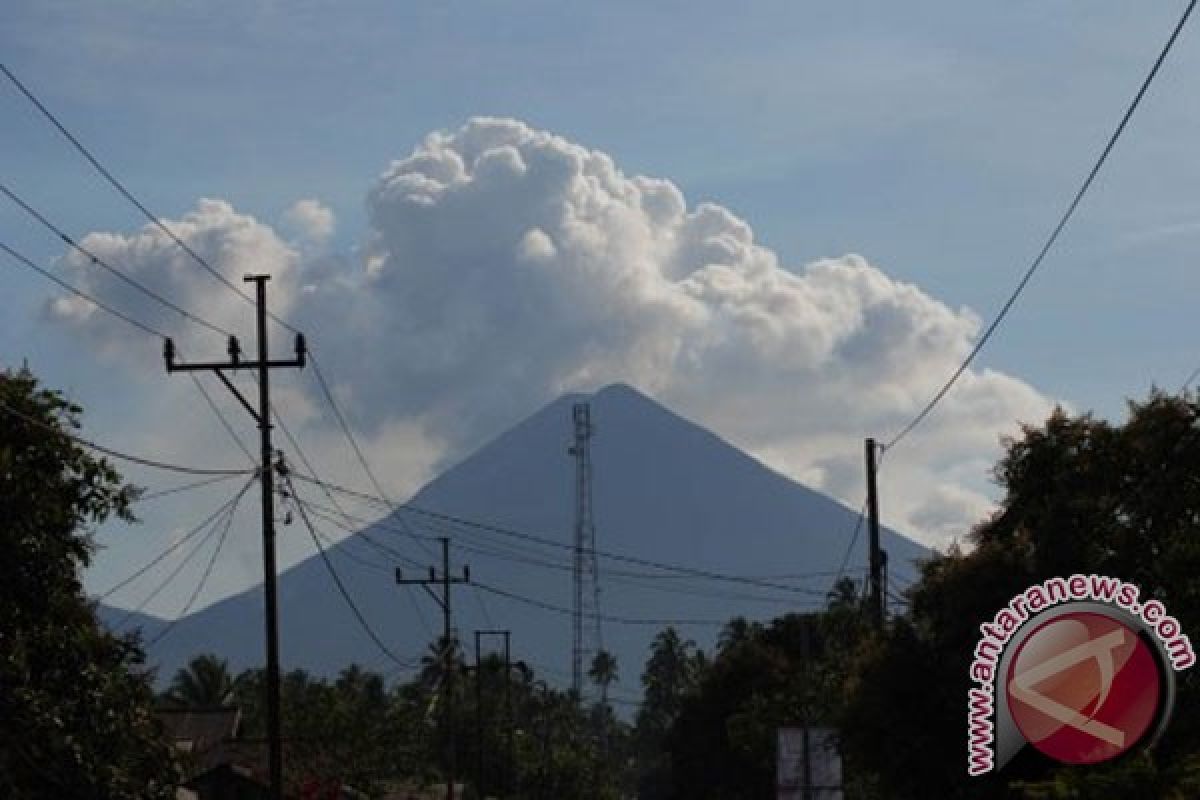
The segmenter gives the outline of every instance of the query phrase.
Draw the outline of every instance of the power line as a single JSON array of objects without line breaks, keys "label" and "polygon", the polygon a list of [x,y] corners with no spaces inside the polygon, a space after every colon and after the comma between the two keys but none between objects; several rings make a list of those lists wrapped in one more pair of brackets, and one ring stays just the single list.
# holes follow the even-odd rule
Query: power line
[{"label": "power line", "polygon": [[[311,355],[313,371],[323,395],[333,412],[336,420],[378,496],[390,509],[395,510],[395,505],[390,499],[375,475],[348,423],[345,415],[340,408],[320,368],[315,355]],[[431,551],[424,544],[420,543],[427,555],[432,555]],[[399,521],[402,526],[404,521]]]},{"label": "power line", "polygon": [[[391,574],[395,559],[411,567],[422,568],[422,564],[406,555],[379,542],[367,534],[365,530],[357,530],[329,513],[322,513],[320,506],[310,501],[305,501],[296,494],[293,498],[296,503],[304,504],[309,511],[336,527],[356,535],[352,540],[362,542],[389,558],[392,567],[384,567],[373,562],[368,562],[347,550],[338,550],[358,563]],[[412,590],[411,586],[405,586],[405,595],[422,627],[430,638],[434,638],[434,631]],[[354,518],[338,506],[339,513],[346,521]],[[328,544],[335,544],[330,537],[325,537]]]},{"label": "power line", "polygon": [[1197,0],[1190,1],[1154,63],[1090,171],[1029,267],[1000,310],[958,368],[919,413],[886,444],[885,449],[893,447],[904,438],[926,418],[951,389],[989,340],[1056,242],[1094,181],[1145,95],[1195,7]]},{"label": "power line", "polygon": [[[512,600],[557,613],[573,616],[574,612],[570,609],[493,586],[473,581],[473,585],[486,592]],[[679,624],[708,625],[722,625],[725,621],[709,619],[647,619],[608,615],[600,615],[603,621],[629,625],[656,625]],[[341,525],[329,517],[320,514],[320,507],[313,509],[308,501],[298,500],[299,504],[336,525]],[[541,562],[547,566],[557,567],[562,566]],[[295,474],[294,477],[304,479],[303,475]],[[705,592],[705,596],[712,596],[712,592]],[[468,549],[459,545],[455,545],[461,549]],[[669,592],[672,587],[664,587]]]},{"label": "power line", "polygon": [[[329,558],[316,533],[303,503],[296,502],[296,507],[305,526],[309,533],[327,571],[334,582],[343,599],[354,615],[360,626],[379,649],[383,653],[399,666],[411,666],[416,662],[399,658],[382,640],[367,621],[349,593]],[[287,483],[292,495],[297,496],[289,469],[282,472],[283,479]]]},{"label": "power line", "polygon": [[1187,391],[1200,375],[1200,366],[1197,366],[1188,376],[1180,389],[1181,394]]},{"label": "power line", "polygon": [[222,528],[215,547],[198,582],[180,612],[148,642],[148,646],[155,645],[169,634],[183,618],[187,616],[211,575],[217,559],[229,534],[236,511],[242,497],[239,495],[232,506],[228,509],[222,522]]},{"label": "power line", "polygon": [[[293,435],[284,422],[277,409],[271,409],[275,419],[298,458],[311,475],[317,476],[315,468]],[[421,566],[420,563],[401,552],[390,548],[377,542],[363,531],[363,538],[375,548],[411,566]],[[348,520],[356,519],[345,510],[324,482],[317,477],[314,481],[333,505],[335,513]],[[310,506],[321,507],[311,501],[307,501]],[[301,503],[300,498],[296,496],[296,500]],[[330,508],[325,511],[330,512]]]},{"label": "power line", "polygon": [[217,418],[228,435],[245,456],[250,464],[257,467],[257,461],[242,441],[224,414],[217,405],[209,393],[194,373],[189,373],[190,378],[210,409]]},{"label": "power line", "polygon": [[[366,568],[390,575],[394,574],[391,568],[365,559],[347,548],[338,548],[337,543],[328,535],[316,530],[316,534],[327,546],[337,548],[336,550],[340,555]],[[418,608],[418,618],[422,623],[428,635],[432,638],[434,633]],[[314,509],[305,504],[309,511],[335,525],[340,525],[336,521],[317,513]],[[304,502],[297,498],[297,502]]]},{"label": "power line", "polygon": [[[380,499],[394,512],[396,507],[375,475],[358,442],[343,412],[337,403],[330,386],[325,378],[315,354],[310,354],[313,371],[324,398],[330,407],[339,426]],[[406,594],[416,610],[423,625],[428,630],[429,626],[414,596],[412,586],[405,585]],[[433,555],[429,548],[409,531],[402,518],[396,515],[397,522],[404,530],[422,549],[428,555]],[[305,464],[314,478],[317,474],[312,470],[311,465]],[[477,602],[483,607],[483,601],[476,591]],[[325,489],[327,495],[332,499],[332,495]],[[335,507],[341,507],[334,501]]]},{"label": "power line", "polygon": [[340,512],[340,516],[345,519],[339,520],[338,515],[321,505],[308,500],[303,500],[297,495],[295,501],[304,505],[312,514],[346,532],[353,534],[365,544],[389,559],[392,564],[396,560],[409,567],[419,569],[424,569],[425,565],[401,552],[385,545],[372,537],[363,530],[354,527],[345,520],[355,520],[357,518],[345,512]]},{"label": "power line", "polygon": [[151,299],[180,315],[191,322],[210,331],[227,337],[234,335],[229,331],[216,325],[178,305],[109,263],[79,243],[14,192],[7,186],[0,182],[0,191],[30,216],[49,230],[70,247],[98,266]]},{"label": "power line", "polygon": [[[134,614],[140,612],[170,584],[216,533],[217,525],[214,523],[206,534],[202,536],[192,549],[186,553],[179,563],[137,606],[130,610],[126,614],[114,627],[118,628],[123,627]],[[226,505],[230,512],[235,507],[248,488],[249,484]],[[222,513],[227,513],[223,508]]]},{"label": "power line", "polygon": [[[689,625],[721,626],[726,624],[727,620],[703,619],[660,619],[634,618],[602,614],[599,619],[606,622],[625,625],[652,625],[656,626]],[[573,610],[476,581],[475,584],[482,590],[489,593],[548,611],[569,616],[574,616]]]},{"label": "power line", "polygon": [[842,559],[841,564],[831,584],[831,590],[836,586],[845,573],[853,552],[855,546],[859,538],[865,518],[867,506],[865,499],[857,515],[855,526]]},{"label": "power line", "polygon": [[[785,592],[804,594],[820,593],[819,591],[754,578],[715,572],[698,568],[674,564],[596,549],[596,555],[603,558],[710,580],[742,584]],[[450,521],[466,527],[478,529],[561,549],[573,549],[573,545],[556,541],[532,534],[498,526],[478,522],[406,504],[401,508],[416,514]]]},{"label": "power line", "polygon": [[168,463],[126,453],[104,446],[85,438],[73,434],[24,414],[0,402],[0,410],[19,418],[28,423],[56,434],[61,435],[76,443],[121,460],[157,469],[187,474],[229,476],[244,475],[258,472],[253,469],[205,469]]},{"label": "power line", "polygon": [[66,282],[39,266],[29,259],[0,240],[0,248],[12,258],[68,291],[115,317],[146,333],[159,338],[166,338],[162,333],[108,305]]},{"label": "power line", "polygon": [[[696,588],[678,585],[662,585],[656,582],[663,577],[681,577],[691,580],[697,580],[691,576],[667,576],[645,573],[632,573],[615,570],[604,573],[612,582],[638,588],[668,593],[762,603],[774,603],[786,604],[792,601],[778,597],[768,597],[719,591],[708,588]],[[564,572],[573,572],[573,565],[527,557],[498,550],[457,543],[455,547],[464,551],[479,554],[496,559]]]},{"label": "power line", "polygon": [[[596,553],[599,557],[664,571],[729,583],[740,583],[757,587],[800,594],[812,594],[815,590],[767,581],[761,579],[699,569],[693,567],[666,563],[598,549]],[[464,527],[538,543],[543,546],[564,549],[575,549],[571,545],[509,528],[505,528],[419,507],[408,503],[394,507],[396,511],[408,511],[420,516],[458,524]],[[373,501],[371,495],[331,483],[326,483],[333,491]],[[318,483],[312,477],[297,473],[296,479],[312,483]]]},{"label": "power line", "polygon": [[236,494],[202,521],[165,549],[160,554],[127,577],[113,586],[98,597],[98,601],[103,601],[147,572],[201,531],[228,509],[235,505],[248,490],[255,480],[253,475]]},{"label": "power line", "polygon": [[176,567],[140,602],[133,609],[129,609],[125,615],[114,625],[114,629],[121,629],[135,614],[140,612],[171,583],[209,541],[217,533],[215,524],[195,545],[192,549],[187,552]]},{"label": "power line", "polygon": [[[244,292],[196,252],[124,186],[64,125],[4,64],[0,64],[0,70],[13,84],[73,146],[112,187],[141,212],[146,219],[168,237],[194,261],[229,289],[251,305],[255,303],[254,299]],[[293,333],[300,332],[268,310],[268,315],[279,324]]]},{"label": "power line", "polygon": [[[230,290],[252,306],[255,301],[194,250],[144,204],[93,155],[89,150],[7,66],[0,64],[0,70],[12,83],[113,188],[142,213],[147,220],[166,235],[186,254]],[[338,422],[380,497],[386,500],[387,496],[370,467],[360,447],[335,400],[319,368],[314,354],[309,352],[314,372]],[[292,333],[299,333],[298,329],[269,310],[265,312],[273,320]],[[6,190],[11,198],[49,227],[50,222]],[[163,298],[151,293],[156,298],[201,324],[208,324]],[[50,225],[67,243],[77,247],[62,231]],[[154,332],[148,328],[138,325],[148,332]],[[100,263],[94,256],[88,254],[95,262]],[[207,325],[224,333],[222,329]]]},{"label": "power line", "polygon": [[155,499],[201,488],[231,479],[235,475],[221,475],[215,477],[202,479],[177,486],[151,492],[143,494],[137,498],[137,502],[145,502],[149,500]]},{"label": "power line", "polygon": [[[77,296],[103,311],[121,320],[143,332],[161,339],[167,339],[165,334],[106,304],[90,294],[62,280],[0,240],[0,248],[19,263],[53,282],[65,290]],[[256,463],[233,430],[228,421],[201,384],[192,375],[194,384],[227,432],[251,462]]]},{"label": "power line", "polygon": [[[712,580],[743,584],[787,592],[806,594],[820,593],[820,591],[743,576],[720,573],[702,569],[641,558],[597,549],[596,555],[603,558]],[[422,508],[408,503],[394,507],[398,511],[403,510],[422,516],[451,522],[466,527],[533,542],[549,547],[564,549],[573,549],[573,545],[512,529],[480,522]],[[367,499],[374,499],[370,495],[327,482],[330,490]],[[297,473],[294,478],[311,483],[318,483],[313,477]]]},{"label": "power line", "polygon": [[[684,577],[695,581],[693,576],[666,576],[659,574],[626,572],[618,569],[605,572],[614,582],[643,589],[676,594],[762,603],[788,604],[793,601],[778,597],[768,597],[716,591],[710,588],[697,588],[675,585],[661,585],[652,582],[664,577]],[[454,547],[459,550],[515,563],[564,572],[574,571],[571,565],[485,547],[455,542]],[[313,514],[357,536],[366,536],[365,531],[336,520],[328,509],[312,502],[301,500]],[[343,516],[360,524],[376,525],[387,530],[392,530],[383,519],[372,523],[362,518],[358,518],[343,512]],[[825,594],[819,590],[808,590],[812,595]],[[485,617],[489,616],[485,606],[484,613]],[[384,569],[372,563],[375,568]]]},{"label": "power line", "polygon": [[475,599],[488,628],[493,629],[497,627],[492,617],[490,612],[485,603],[479,589],[474,584],[470,584],[472,590],[472,594]]}]

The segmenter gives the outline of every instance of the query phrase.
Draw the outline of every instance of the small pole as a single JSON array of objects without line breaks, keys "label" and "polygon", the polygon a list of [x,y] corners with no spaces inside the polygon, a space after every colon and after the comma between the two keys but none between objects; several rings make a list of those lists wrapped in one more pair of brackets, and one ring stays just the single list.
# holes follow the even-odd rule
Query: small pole
[{"label": "small pole", "polygon": [[504,639],[505,667],[505,698],[506,714],[508,762],[504,777],[503,789],[506,794],[510,794],[515,762],[515,745],[514,732],[515,722],[513,716],[511,684],[512,680],[511,671],[512,667],[511,658],[511,631],[506,629],[503,633]]},{"label": "small pole", "polygon": [[[469,567],[464,567],[462,577],[451,576],[449,570],[449,537],[439,537],[442,548],[442,572],[438,577],[436,568],[431,567],[429,577],[417,579],[404,578],[401,569],[396,569],[395,578],[397,585],[420,585],[430,594],[442,610],[443,620],[442,654],[445,660],[442,684],[442,708],[443,730],[447,736],[447,800],[454,800],[455,788],[456,754],[453,709],[453,687],[455,671],[451,619],[451,585],[470,582]],[[439,585],[442,591],[440,595],[429,587]]]},{"label": "small pole", "polygon": [[884,620],[883,591],[883,558],[880,546],[880,530],[876,480],[877,464],[876,460],[877,444],[873,438],[866,438],[865,443],[869,537],[869,556],[870,578],[869,612],[871,621],[876,629],[882,629]]},{"label": "small pole", "polygon": [[476,783],[480,797],[486,797],[484,774],[485,765],[484,750],[484,732],[482,698],[481,639],[481,631],[477,630],[474,633],[475,663],[476,731],[477,753],[477,760]]}]

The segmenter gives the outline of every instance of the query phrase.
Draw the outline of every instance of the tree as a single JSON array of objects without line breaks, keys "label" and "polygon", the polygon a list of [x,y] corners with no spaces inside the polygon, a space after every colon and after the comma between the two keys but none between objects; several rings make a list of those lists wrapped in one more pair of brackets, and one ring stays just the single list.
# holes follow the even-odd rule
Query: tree
[{"label": "tree", "polygon": [[1042,426],[1027,426],[1020,437],[1006,442],[1006,452],[994,474],[1006,493],[997,512],[970,533],[971,551],[952,550],[922,566],[921,579],[908,593],[910,611],[858,652],[849,677],[841,727],[847,774],[868,774],[879,792],[864,786],[859,796],[899,798],[1008,797],[1016,790],[1039,797],[1194,797],[1200,790],[1200,689],[1194,669],[1178,675],[1176,705],[1169,730],[1149,756],[1133,756],[1085,770],[1073,770],[1048,762],[1029,748],[1000,773],[968,780],[964,766],[966,733],[964,721],[969,666],[981,623],[989,619],[1020,590],[1053,576],[1095,572],[1135,582],[1146,596],[1158,597],[1187,630],[1200,624],[1200,542],[1195,533],[1200,514],[1200,406],[1192,395],[1172,396],[1155,391],[1145,402],[1130,403],[1128,418],[1122,426],[1057,409]]},{"label": "tree", "polygon": [[615,656],[608,651],[601,649],[596,652],[589,669],[589,677],[601,690],[601,702],[604,707],[608,707],[608,690],[610,685],[618,680],[618,665]]},{"label": "tree", "polygon": [[235,681],[228,669],[227,662],[211,654],[203,654],[192,659],[186,668],[179,668],[163,698],[168,702],[175,705],[192,708],[216,707],[228,705],[235,700]]},{"label": "tree", "polygon": [[821,613],[787,614],[768,623],[747,624],[741,619],[733,619],[722,634],[718,654],[702,674],[697,686],[684,697],[682,707],[670,726],[664,744],[670,763],[672,797],[737,799],[770,796],[774,791],[777,729],[802,725],[828,727],[834,725],[845,674],[846,654],[854,652],[866,629],[851,582],[839,583],[829,595],[829,607]]},{"label": "tree", "polygon": [[686,696],[698,686],[707,666],[707,659],[691,640],[683,640],[672,626],[657,634],[651,645],[651,652],[642,675],[644,698],[636,717],[635,739],[639,759],[639,796],[645,798],[663,798],[675,796],[669,758],[664,749],[668,732],[682,708]]},{"label": "tree", "polygon": [[68,436],[79,424],[80,408],[64,400],[59,393],[43,389],[27,370],[0,372],[0,578],[0,795],[8,798],[75,797],[111,799],[173,797],[175,774],[170,748],[153,714],[153,697],[138,641],[132,636],[118,638],[103,630],[83,592],[80,576],[95,550],[91,532],[109,516],[132,521],[131,503],[138,495],[106,460],[92,456]]}]

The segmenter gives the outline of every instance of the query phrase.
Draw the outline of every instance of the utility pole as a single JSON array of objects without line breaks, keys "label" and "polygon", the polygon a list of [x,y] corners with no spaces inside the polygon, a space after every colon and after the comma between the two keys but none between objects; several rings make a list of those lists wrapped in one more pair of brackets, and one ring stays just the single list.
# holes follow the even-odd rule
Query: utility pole
[{"label": "utility pole", "polygon": [[869,561],[870,575],[869,614],[874,627],[881,630],[884,620],[884,568],[885,556],[880,546],[880,534],[876,479],[878,446],[874,438],[866,438],[865,443],[869,540]]},{"label": "utility pole", "polygon": [[[246,275],[243,279],[256,285],[257,359],[253,361],[241,361],[241,349],[236,337],[230,337],[228,347],[229,362],[176,363],[174,342],[168,338],[163,345],[167,372],[213,371],[256,421],[260,432],[260,461],[258,469],[262,488],[262,525],[264,573],[267,699],[267,725],[270,790],[272,800],[282,800],[282,763],[280,717],[280,680],[273,493],[273,478],[269,383],[269,370],[276,368],[304,368],[306,356],[306,344],[302,334],[296,334],[294,359],[270,360],[268,354],[266,284],[270,275]],[[258,394],[258,409],[252,406],[225,373],[243,369],[257,370]]]},{"label": "utility pole", "polygon": [[485,770],[484,745],[484,733],[482,679],[482,659],[481,642],[483,635],[502,636],[504,640],[504,687],[508,749],[511,767],[512,747],[512,731],[513,723],[511,701],[511,630],[503,629],[474,630],[476,690],[477,776],[480,797],[486,797],[483,777]]},{"label": "utility pole", "polygon": [[[453,689],[455,670],[453,659],[454,641],[451,623],[451,585],[470,583],[469,567],[464,566],[461,578],[451,576],[449,570],[449,537],[439,537],[442,548],[442,570],[439,576],[435,567],[430,567],[428,578],[416,579],[404,578],[400,568],[395,569],[395,580],[398,585],[419,585],[426,590],[443,611],[442,655],[445,660],[442,679],[442,705],[443,729],[447,737],[447,800],[454,800],[455,790],[455,744],[453,710]],[[433,585],[441,585],[441,597],[431,589]]]},{"label": "utility pole", "polygon": [[[812,784],[810,726],[810,700],[805,696],[802,732],[802,749],[803,753],[802,772],[803,787],[802,796],[803,800],[814,800]],[[808,613],[801,616],[801,658],[805,670],[810,669],[812,616]]]}]

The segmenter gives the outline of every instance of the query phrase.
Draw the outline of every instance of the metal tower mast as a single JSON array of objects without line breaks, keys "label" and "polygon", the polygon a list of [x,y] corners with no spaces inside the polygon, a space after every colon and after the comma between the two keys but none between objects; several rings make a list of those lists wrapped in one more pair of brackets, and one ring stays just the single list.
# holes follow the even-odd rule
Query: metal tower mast
[{"label": "metal tower mast", "polygon": [[[575,516],[573,637],[572,660],[572,688],[578,697],[582,697],[586,667],[585,658],[587,654],[602,648],[599,614],[599,586],[595,550],[595,531],[593,519],[592,484],[592,468],[590,452],[590,442],[593,432],[589,403],[573,404],[574,442],[568,451],[576,460],[576,512]],[[585,641],[585,615],[592,620],[591,641]]]}]

